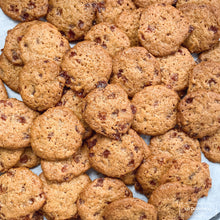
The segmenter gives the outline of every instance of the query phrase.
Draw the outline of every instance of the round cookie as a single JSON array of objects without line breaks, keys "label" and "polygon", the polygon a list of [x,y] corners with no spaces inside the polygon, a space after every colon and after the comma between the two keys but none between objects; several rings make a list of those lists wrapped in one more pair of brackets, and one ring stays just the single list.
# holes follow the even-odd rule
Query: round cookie
[{"label": "round cookie", "polygon": [[54,106],[58,103],[61,98],[65,82],[65,80],[60,74],[61,71],[59,65],[55,61],[47,60],[43,60],[39,59],[39,60],[30,61],[25,64],[19,75],[19,81],[20,93],[24,103],[32,109],[39,111],[43,111],[49,108]]},{"label": "round cookie", "polygon": [[71,219],[77,216],[77,209],[76,202],[79,195],[84,189],[91,181],[88,175],[84,174],[77,177],[68,182],[59,183],[46,180],[46,179],[42,173],[40,177],[43,183],[43,189],[45,193],[46,199],[46,203],[42,208],[42,209],[46,216],[50,219],[58,220],[63,219]]},{"label": "round cookie", "polygon": [[1,79],[0,80],[0,100],[7,99],[8,97],[7,92],[3,83]]},{"label": "round cookie", "polygon": [[194,188],[190,186],[182,185],[181,184],[177,182],[172,182],[174,183],[167,183],[160,186],[153,192],[148,202],[156,207],[158,212],[158,220],[182,219],[186,220],[187,219],[192,215],[196,207],[197,203],[197,198],[195,193],[194,192]]},{"label": "round cookie", "polygon": [[34,24],[29,27],[21,41],[20,40],[19,45],[21,53],[21,57],[24,63],[26,63],[29,61],[37,60],[38,59],[42,59],[47,60],[47,59],[55,61],[58,64],[60,64],[63,56],[69,48],[70,48],[69,43],[59,32],[56,27],[51,24],[47,22],[39,22],[36,24]]},{"label": "round cookie", "polygon": [[75,91],[85,94],[89,93],[93,89],[100,86],[103,83],[107,83],[110,77],[112,70],[112,59],[106,51],[105,49],[93,42],[88,41],[84,41],[76,44],[69,52],[65,54],[61,65],[62,69],[66,73],[63,73],[67,79],[66,82],[66,86],[69,87]]},{"label": "round cookie", "polygon": [[22,0],[24,1],[16,0],[1,0],[0,2],[0,6],[4,13],[14,20],[23,21],[29,21],[37,19],[46,15],[48,8],[48,0]]},{"label": "round cookie", "polygon": [[42,207],[45,201],[45,196],[43,190],[43,186],[41,181],[39,177],[28,169],[26,168],[17,168],[15,169],[11,169],[6,173],[0,176],[0,186],[1,192],[0,197],[1,205],[0,216],[4,219],[16,219],[20,217],[25,216],[38,210]]},{"label": "round cookie", "polygon": [[191,73],[189,79],[189,84],[188,93],[197,91],[203,89],[201,90],[206,90],[218,93],[220,93],[220,64],[219,62],[209,61],[204,61],[195,66],[195,67]]},{"label": "round cookie", "polygon": [[33,121],[38,115],[38,113],[28,108],[24,103],[13,98],[9,98],[11,99],[4,100],[0,100],[0,122],[1,120],[0,127],[0,146],[4,148],[11,149],[15,149],[22,148],[26,147],[30,145],[30,129],[32,125]]},{"label": "round cookie", "polygon": [[93,41],[97,44],[100,45],[113,57],[117,52],[122,50],[130,46],[130,41],[127,35],[121,30],[114,25],[113,24],[105,23],[105,22],[96,25],[92,27],[88,33],[86,35],[84,40]]},{"label": "round cookie", "polygon": [[182,130],[186,132],[190,136],[194,138],[202,138],[202,137],[214,134],[220,127],[220,94],[208,91],[198,90],[198,91],[190,93],[183,98],[180,102],[178,108],[178,123]]},{"label": "round cookie", "polygon": [[84,143],[84,144],[74,155],[69,158],[65,160],[59,161],[51,161],[41,160],[41,167],[43,171],[44,176],[50,181],[55,181],[59,182],[70,181],[75,177],[80,175],[88,170],[91,166],[89,162],[89,150],[86,143]]},{"label": "round cookie", "polygon": [[143,149],[144,149],[143,145],[144,143],[140,136],[134,131],[131,128],[126,134],[122,135],[120,141],[108,138],[104,136],[97,134],[87,141],[89,149],[89,160],[92,167],[99,172],[107,176],[114,177],[119,177],[124,175],[134,170],[139,166],[143,159]]},{"label": "round cookie", "polygon": [[123,182],[117,179],[105,178],[100,178],[96,179],[86,187],[80,195],[77,201],[77,205],[79,216],[83,219],[98,220],[102,220],[104,211],[107,205],[116,200],[128,197],[132,197],[132,193],[126,186]]},{"label": "round cookie", "polygon": [[72,1],[66,0],[49,0],[49,9],[46,17],[47,21],[51,23],[58,28],[58,29],[62,34],[64,36],[70,41],[73,41],[82,39],[87,32],[91,28],[92,24],[92,22],[95,18],[95,12],[94,8],[95,4],[93,0],[70,0]]},{"label": "round cookie", "polygon": [[160,84],[161,80],[160,68],[159,63],[154,56],[149,53],[145,48],[141,47],[132,47],[124,50],[120,52],[114,57],[113,62],[113,74],[111,79],[111,83],[115,84],[119,84],[127,93],[132,98],[136,93],[140,91],[147,86]]},{"label": "round cookie", "polygon": [[167,88],[161,85],[151,86],[146,87],[142,90],[134,95],[132,100],[132,104],[136,107],[137,110],[132,125],[133,129],[140,133],[153,136],[163,134],[174,127],[176,125],[177,107],[179,100],[178,94],[174,91]]},{"label": "round cookie", "polygon": [[134,115],[136,111],[136,107],[132,105],[126,93],[120,86],[111,84],[103,88],[99,88],[95,89],[91,92],[85,97],[84,104],[83,115],[85,120],[93,130],[97,131],[96,132],[108,137],[119,140],[121,135],[127,132],[130,127],[133,120]]},{"label": "round cookie", "polygon": [[163,4],[155,4],[150,6],[143,11],[141,17],[140,22],[140,26],[138,32],[139,39],[142,45],[151,53],[155,56],[165,56],[175,52],[179,49],[180,46],[189,35],[189,23],[187,18],[182,13],[172,6]]},{"label": "round cookie", "polygon": [[196,64],[193,57],[187,49],[183,47],[180,47],[178,51],[173,54],[160,58],[158,58],[160,66],[162,84],[168,86],[166,87],[176,91],[180,91],[185,90],[188,86],[189,79],[189,75]]},{"label": "round cookie", "polygon": [[136,5],[141,8],[146,8],[151,5],[156,3],[160,3],[170,5],[174,4],[178,1],[176,0],[133,0]]},{"label": "round cookie", "polygon": [[118,200],[113,202],[106,207],[104,213],[104,219],[107,220],[130,220],[128,219],[137,220],[143,219],[150,220],[156,220],[157,218],[157,211],[154,206],[136,198],[123,198],[125,199]]},{"label": "round cookie", "polygon": [[188,50],[192,53],[199,53],[206,50],[210,49],[213,45],[217,44],[220,36],[220,23],[218,23],[218,19],[214,11],[212,6],[208,4],[189,3],[181,5],[178,9],[185,15],[183,16],[187,16],[190,22],[190,27],[191,33],[187,39],[185,41],[183,45],[188,48]]},{"label": "round cookie", "polygon": [[82,138],[84,131],[84,129],[79,120],[69,108],[63,107],[54,107],[49,109],[37,118],[34,122],[31,128],[31,145],[33,150],[35,154],[43,159],[50,160],[65,159],[71,156],[78,150],[82,143]]}]

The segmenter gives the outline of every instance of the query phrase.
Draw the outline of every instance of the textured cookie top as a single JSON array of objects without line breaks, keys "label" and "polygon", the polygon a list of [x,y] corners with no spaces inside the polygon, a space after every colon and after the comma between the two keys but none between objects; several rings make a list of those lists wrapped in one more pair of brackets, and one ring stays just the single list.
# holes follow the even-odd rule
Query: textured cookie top
[{"label": "textured cookie top", "polygon": [[0,100],[7,99],[8,97],[7,92],[3,83],[1,79],[0,80]]},{"label": "textured cookie top", "polygon": [[199,4],[203,3],[206,4],[210,4],[218,8],[220,7],[220,2],[217,0],[178,0],[176,5],[177,7],[177,8],[182,5],[186,3],[195,3]]},{"label": "textured cookie top", "polygon": [[169,5],[175,4],[177,0],[133,0],[134,2],[138,7],[145,8],[151,5],[151,4],[160,3],[166,4]]}]

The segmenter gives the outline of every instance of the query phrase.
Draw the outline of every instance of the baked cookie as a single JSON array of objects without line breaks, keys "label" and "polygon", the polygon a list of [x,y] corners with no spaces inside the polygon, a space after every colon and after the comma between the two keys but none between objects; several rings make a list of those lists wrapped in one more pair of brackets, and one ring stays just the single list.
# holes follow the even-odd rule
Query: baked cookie
[{"label": "baked cookie", "polygon": [[14,169],[11,169],[6,173],[0,176],[0,187],[1,191],[0,198],[1,204],[0,217],[3,219],[16,219],[25,216],[34,212],[40,209],[43,205],[45,201],[45,196],[43,190],[43,185],[39,177],[28,169],[26,168],[18,168]]},{"label": "baked cookie", "polygon": [[159,4],[149,5],[149,7],[143,11],[141,17],[140,22],[140,26],[138,32],[139,39],[142,45],[151,53],[155,56],[165,56],[175,52],[179,49],[180,46],[189,35],[189,23],[187,18],[178,10],[171,5]]},{"label": "baked cookie", "polygon": [[164,57],[158,58],[160,66],[161,76],[161,80],[163,85],[168,86],[166,87],[177,91],[181,91],[187,89],[189,82],[189,75],[196,64],[193,57],[187,49],[183,47],[180,47],[176,53],[172,54]]},{"label": "baked cookie", "polygon": [[140,91],[145,87],[152,85],[160,84],[161,80],[160,68],[159,63],[154,56],[149,53],[145,48],[141,47],[132,47],[124,50],[116,54],[113,60],[113,74],[111,79],[111,83],[115,84],[119,84],[127,93],[132,98],[136,93]]},{"label": "baked cookie", "polygon": [[0,6],[4,13],[11,18],[15,20],[22,21],[29,21],[37,19],[46,15],[48,8],[48,0],[26,0],[22,1],[18,0],[1,0],[0,2]]},{"label": "baked cookie", "polygon": [[125,186],[123,182],[117,179],[105,178],[99,178],[97,179],[96,179],[86,187],[80,195],[77,201],[77,205],[79,216],[83,219],[98,220],[102,220],[103,218],[104,211],[107,205],[116,200],[128,197],[132,197],[132,192]]},{"label": "baked cookie", "polygon": [[121,30],[113,24],[105,23],[105,22],[96,25],[92,27],[88,33],[86,35],[84,40],[93,41],[97,44],[100,45],[105,49],[106,49],[109,54],[113,57],[117,52],[122,50],[130,46],[130,41],[127,35]]},{"label": "baked cookie", "polygon": [[206,50],[210,49],[213,45],[217,44],[220,36],[220,24],[212,6],[208,4],[189,3],[181,5],[178,9],[185,15],[183,16],[187,16],[190,22],[190,27],[191,33],[187,39],[185,41],[183,45],[188,48],[188,50],[192,53],[199,53]]},{"label": "baked cookie", "polygon": [[156,207],[158,212],[158,220],[184,219],[185,220],[189,219],[190,217],[193,213],[196,207],[197,203],[197,199],[194,188],[192,186],[182,185],[181,184],[177,182],[172,182],[174,183],[167,183],[160,186],[153,192],[148,202]]},{"label": "baked cookie", "polygon": [[194,138],[202,138],[202,137],[214,134],[220,127],[220,94],[208,91],[202,90],[198,90],[198,91],[190,93],[183,98],[180,102],[178,108],[178,123],[182,130],[186,132],[190,136]]},{"label": "baked cookie", "polygon": [[8,97],[7,92],[3,83],[1,79],[0,80],[0,100],[7,99]]},{"label": "baked cookie", "polygon": [[173,5],[178,1],[176,0],[133,0],[136,5],[141,8],[145,8],[153,4],[157,3],[161,3],[169,5]]},{"label": "baked cookie", "polygon": [[69,158],[65,160],[59,161],[53,161],[41,160],[41,167],[43,171],[44,176],[50,181],[55,181],[59,182],[70,181],[75,177],[80,175],[88,170],[91,166],[89,162],[89,150],[86,143],[84,143],[84,145],[80,148],[78,150],[74,155]]},{"label": "baked cookie", "polygon": [[63,107],[54,107],[49,109],[37,118],[34,122],[31,128],[31,145],[33,150],[35,154],[43,159],[48,160],[54,160],[65,159],[72,156],[78,150],[82,143],[82,138],[84,131],[84,129],[79,120],[69,108]]},{"label": "baked cookie", "polygon": [[194,92],[202,89],[218,93],[220,93],[220,62],[208,61],[204,61],[195,66],[195,67],[191,73],[189,79],[189,84],[188,93],[190,92]]},{"label": "baked cookie", "polygon": [[140,133],[153,136],[163,134],[174,127],[176,125],[177,107],[179,100],[178,94],[174,91],[169,89],[164,86],[160,85],[150,86],[146,87],[142,90],[134,95],[132,102],[133,105],[136,106],[136,113],[134,117],[134,120],[132,124],[133,129]]},{"label": "baked cookie", "polygon": [[133,120],[134,115],[136,111],[136,107],[132,105],[126,93],[120,86],[111,84],[107,85],[103,83],[106,88],[99,88],[95,89],[88,94],[85,98],[84,102],[83,115],[85,120],[93,130],[97,131],[96,132],[108,137],[119,140],[121,135],[127,132],[129,129]]},{"label": "baked cookie", "polygon": [[48,219],[60,220],[61,219],[71,219],[77,216],[77,209],[76,202],[79,196],[79,195],[84,189],[91,181],[88,175],[84,174],[77,177],[68,182],[59,183],[46,180],[46,179],[43,174],[40,174],[40,179],[42,180],[43,184],[43,189],[45,193],[46,199],[46,203],[42,208],[42,209],[45,214],[45,215],[49,217]]},{"label": "baked cookie", "polygon": [[137,220],[143,219],[150,220],[156,220],[157,218],[157,212],[156,208],[152,205],[145,202],[139,199],[135,198],[125,198],[113,202],[106,207],[104,213],[104,219],[109,220],[130,220],[128,219]]},{"label": "baked cookie", "polygon": [[11,99],[4,100],[0,100],[0,121],[1,119],[0,128],[0,146],[4,148],[11,149],[15,149],[22,148],[26,147],[30,145],[30,129],[32,125],[33,121],[38,115],[38,113],[28,108],[24,103],[13,98],[9,98]]},{"label": "baked cookie", "polygon": [[69,52],[64,55],[61,66],[63,71],[66,71],[62,74],[67,78],[66,82],[66,86],[69,87],[75,91],[85,94],[89,93],[93,89],[97,87],[104,82],[107,83],[110,77],[112,70],[112,59],[105,49],[93,42],[88,41],[84,41],[76,44]]},{"label": "baked cookie", "polygon": [[69,48],[70,48],[69,43],[59,32],[56,27],[51,24],[47,22],[39,22],[36,24],[34,24],[29,27],[21,41],[20,40],[19,45],[21,53],[21,58],[25,64],[29,61],[38,60],[36,59],[52,60],[59,64],[61,63],[63,55],[64,55]]},{"label": "baked cookie", "polygon": [[55,61],[49,60],[44,60],[40,59],[38,60],[30,61],[25,64],[19,75],[19,82],[20,94],[25,104],[32,109],[39,111],[43,111],[54,106],[58,103],[61,98],[65,82],[65,80],[60,74],[61,71],[59,65]]},{"label": "baked cookie", "polygon": [[58,28],[58,29],[62,34],[64,36],[70,41],[73,41],[82,39],[87,32],[91,28],[93,20],[95,19],[95,2],[92,0],[70,0],[72,1],[66,0],[49,0],[49,9],[46,17],[47,21],[51,23]]}]

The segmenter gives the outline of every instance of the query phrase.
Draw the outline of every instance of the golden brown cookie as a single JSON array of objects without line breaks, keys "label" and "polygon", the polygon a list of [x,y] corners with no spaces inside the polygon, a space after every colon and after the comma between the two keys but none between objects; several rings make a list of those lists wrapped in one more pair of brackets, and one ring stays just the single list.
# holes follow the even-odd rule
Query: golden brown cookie
[{"label": "golden brown cookie", "polygon": [[220,62],[220,42],[217,44],[209,50],[204,52],[199,55],[199,59],[203,61],[209,61]]},{"label": "golden brown cookie", "polygon": [[7,99],[8,97],[7,92],[3,83],[1,79],[0,80],[0,100]]},{"label": "golden brown cookie", "polygon": [[177,1],[178,0],[133,0],[134,2],[138,7],[145,8],[151,5],[151,4],[160,3],[166,4],[169,5],[175,4]]}]

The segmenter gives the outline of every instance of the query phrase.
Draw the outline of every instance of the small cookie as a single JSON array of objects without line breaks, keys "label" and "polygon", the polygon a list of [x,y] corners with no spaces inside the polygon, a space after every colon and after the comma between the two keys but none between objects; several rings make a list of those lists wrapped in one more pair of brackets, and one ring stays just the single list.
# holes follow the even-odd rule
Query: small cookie
[{"label": "small cookie", "polygon": [[189,83],[188,94],[189,92],[193,92],[203,89],[201,90],[206,90],[218,93],[220,93],[220,64],[219,62],[209,61],[204,61],[195,66],[195,67],[191,73],[189,79]]},{"label": "small cookie", "polygon": [[187,49],[183,47],[180,47],[176,53],[166,56],[167,57],[158,58],[160,66],[162,84],[168,86],[166,87],[177,91],[181,91],[187,89],[189,80],[189,75],[196,64],[193,57]]},{"label": "small cookie", "polygon": [[47,110],[49,108],[54,107],[58,103],[61,98],[65,82],[65,80],[60,74],[61,71],[59,65],[55,61],[47,60],[43,60],[39,59],[39,60],[30,61],[25,64],[19,75],[19,81],[20,93],[23,100],[25,104],[34,110],[41,111]]},{"label": "small cookie", "polygon": [[109,54],[113,57],[117,52],[122,50],[130,46],[130,41],[127,35],[121,30],[114,25],[113,24],[105,23],[101,23],[92,27],[85,37],[85,40],[92,41],[93,41],[99,45],[100,45],[105,49],[106,49]]},{"label": "small cookie", "polygon": [[8,98],[7,92],[3,83],[1,79],[0,80],[0,100],[3,100]]},{"label": "small cookie", "polygon": [[84,105],[83,114],[85,120],[93,130],[97,131],[96,132],[108,137],[119,140],[121,135],[127,132],[130,127],[133,120],[134,115],[136,111],[136,107],[131,104],[126,93],[120,86],[111,84],[106,86],[105,88],[99,88],[95,89],[86,96]]},{"label": "small cookie", "polygon": [[61,66],[63,71],[66,72],[62,74],[66,77],[66,86],[69,87],[75,91],[85,94],[89,93],[93,89],[97,87],[104,82],[107,83],[110,77],[112,70],[112,59],[105,49],[93,42],[87,41],[77,43],[69,52],[64,55]]},{"label": "small cookie", "polygon": [[38,113],[28,108],[24,103],[13,98],[9,98],[11,99],[4,100],[0,100],[0,122],[1,120],[0,127],[0,146],[4,148],[11,149],[15,149],[22,148],[26,147],[30,145],[30,129],[32,125],[33,121],[38,115]]},{"label": "small cookie", "polygon": [[147,86],[160,84],[161,80],[160,68],[159,63],[155,57],[149,53],[145,48],[141,47],[132,47],[124,50],[120,52],[114,57],[113,62],[113,74],[111,79],[111,83],[115,84],[119,84],[127,93],[132,98],[136,93],[140,91]]},{"label": "small cookie", "polygon": [[176,125],[177,107],[179,100],[178,94],[174,91],[167,88],[161,85],[151,86],[146,87],[142,90],[140,92],[136,93],[132,100],[132,104],[135,106],[137,110],[132,125],[133,129],[140,133],[147,135],[151,135],[153,136],[163,134],[174,127]]},{"label": "small cookie", "polygon": [[91,181],[88,175],[84,174],[77,177],[68,182],[59,183],[47,181],[43,174],[39,176],[43,183],[43,189],[45,193],[46,198],[46,202],[44,206],[43,205],[42,210],[49,219],[59,220],[62,219],[71,219],[77,216],[77,209],[76,202],[79,196],[79,195],[84,189]]},{"label": "small cookie", "polygon": [[129,219],[136,220],[144,219],[149,220],[157,220],[157,212],[156,208],[152,205],[145,202],[139,199],[135,198],[125,198],[113,202],[106,207],[104,213],[104,219],[107,220],[131,220]]},{"label": "small cookie", "polygon": [[14,169],[11,169],[6,173],[0,176],[0,186],[1,192],[0,197],[1,205],[0,216],[4,219],[16,219],[20,217],[25,216],[38,210],[42,207],[45,201],[45,196],[43,190],[43,185],[39,177],[28,169],[26,168],[18,168]]},{"label": "small cookie", "polygon": [[158,3],[162,3],[168,5],[173,5],[178,1],[176,0],[133,0],[136,5],[141,8],[145,8],[153,4]]},{"label": "small cookie", "polygon": [[43,159],[48,160],[54,160],[65,159],[71,156],[78,150],[82,143],[82,138],[84,131],[84,129],[79,120],[69,108],[63,107],[54,107],[49,109],[37,118],[34,122],[31,128],[31,145],[33,150],[35,154]]},{"label": "small cookie", "polygon": [[46,15],[48,8],[48,0],[31,0],[33,1],[27,0],[22,0],[24,1],[16,0],[1,0],[0,2],[0,6],[4,13],[14,20],[23,21],[29,21],[37,19]]},{"label": "small cookie", "polygon": [[98,220],[102,220],[103,218],[104,211],[107,205],[116,200],[128,197],[132,197],[132,193],[126,186],[123,182],[117,179],[107,178],[99,178],[97,179],[96,179],[86,187],[80,195],[77,201],[77,205],[79,216],[83,219]]},{"label": "small cookie", "polygon": [[59,32],[56,27],[51,24],[47,22],[39,22],[36,24],[34,24],[29,27],[21,41],[20,40],[19,45],[21,53],[21,57],[24,63],[35,60],[40,59],[48,60],[49,59],[54,61],[58,64],[60,64],[63,56],[69,48],[70,48],[69,43]]},{"label": "small cookie", "polygon": [[43,171],[44,176],[50,181],[55,181],[60,182],[69,181],[73,179],[75,177],[80,175],[88,170],[91,166],[89,162],[89,148],[88,150],[87,145],[86,143],[81,147],[80,147],[78,151],[71,157],[65,160],[59,161],[51,161],[41,160],[41,167]]},{"label": "small cookie", "polygon": [[208,91],[198,90],[198,91],[190,93],[183,98],[180,102],[178,108],[178,123],[182,130],[186,132],[190,136],[194,138],[202,138],[202,137],[214,134],[220,127],[220,94]]},{"label": "small cookie", "polygon": [[92,22],[95,18],[95,11],[94,4],[95,4],[93,0],[70,0],[72,1],[66,0],[49,0],[49,9],[46,17],[47,21],[51,23],[58,28],[58,29],[62,34],[64,36],[70,41],[73,41],[82,39],[87,32],[91,28],[92,24]]},{"label": "small cookie", "polygon": [[189,35],[189,23],[187,18],[182,13],[172,6],[163,4],[155,4],[150,6],[143,11],[141,17],[140,22],[140,26],[138,32],[139,39],[142,45],[151,53],[155,56],[166,56],[177,51],[180,46]]},{"label": "small cookie", "polygon": [[197,198],[195,193],[194,192],[194,188],[190,186],[182,185],[181,184],[177,182],[172,182],[174,183],[167,183],[160,186],[153,192],[148,202],[156,207],[158,212],[158,220],[184,219],[185,220],[189,219],[190,217],[193,213],[196,207],[197,203]]}]

